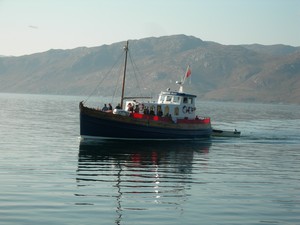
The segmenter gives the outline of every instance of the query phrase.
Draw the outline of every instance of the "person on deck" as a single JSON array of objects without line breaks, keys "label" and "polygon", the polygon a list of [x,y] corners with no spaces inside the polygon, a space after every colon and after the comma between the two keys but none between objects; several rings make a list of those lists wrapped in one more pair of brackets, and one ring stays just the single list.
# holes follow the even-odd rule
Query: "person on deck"
[{"label": "person on deck", "polygon": [[144,113],[145,115],[149,115],[150,111],[149,113],[149,108],[146,106],[144,109]]},{"label": "person on deck", "polygon": [[136,105],[134,111],[135,113],[139,113],[139,107],[140,106]]},{"label": "person on deck", "polygon": [[157,116],[161,116],[159,117],[163,116],[163,113],[160,109],[157,113]]},{"label": "person on deck", "polygon": [[131,103],[130,102],[127,106],[127,111],[133,112],[133,108],[134,109]]},{"label": "person on deck", "polygon": [[107,111],[108,109],[107,105],[105,103],[104,106],[102,109],[102,111]]},{"label": "person on deck", "polygon": [[113,109],[111,103],[109,103],[108,110],[112,110]]},{"label": "person on deck", "polygon": [[114,108],[117,109],[121,109],[120,103]]}]

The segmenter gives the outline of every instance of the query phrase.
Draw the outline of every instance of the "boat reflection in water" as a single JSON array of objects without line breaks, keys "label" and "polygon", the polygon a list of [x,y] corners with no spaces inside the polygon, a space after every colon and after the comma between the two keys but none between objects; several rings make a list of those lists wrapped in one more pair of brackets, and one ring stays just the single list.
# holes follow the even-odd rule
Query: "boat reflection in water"
[{"label": "boat reflection in water", "polygon": [[188,191],[194,181],[192,174],[194,160],[201,161],[200,165],[207,164],[207,156],[211,143],[195,142],[155,142],[140,141],[136,142],[114,141],[106,141],[99,143],[87,142],[81,141],[79,151],[77,177],[78,192],[76,196],[81,197],[79,204],[93,205],[106,204],[106,211],[110,208],[114,215],[115,224],[120,224],[125,214],[127,219],[130,213],[132,219],[135,215],[136,210],[144,210],[142,215],[149,213],[155,215],[158,220],[161,214],[161,211],[170,209],[183,210],[182,203],[187,201]]}]

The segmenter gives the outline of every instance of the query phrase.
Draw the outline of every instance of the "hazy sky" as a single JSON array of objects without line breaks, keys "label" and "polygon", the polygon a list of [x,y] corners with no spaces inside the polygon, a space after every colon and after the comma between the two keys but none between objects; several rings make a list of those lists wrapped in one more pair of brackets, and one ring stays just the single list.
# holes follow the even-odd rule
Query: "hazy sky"
[{"label": "hazy sky", "polygon": [[206,41],[213,41],[223,44],[249,44],[256,43],[268,45],[275,44],[285,44],[295,46],[300,46],[300,0],[164,0],[0,0],[0,55],[23,55],[46,51],[50,49],[68,49],[83,46],[90,47],[133,39],[139,39],[152,36],[156,37],[169,35],[180,34],[192,35]]}]

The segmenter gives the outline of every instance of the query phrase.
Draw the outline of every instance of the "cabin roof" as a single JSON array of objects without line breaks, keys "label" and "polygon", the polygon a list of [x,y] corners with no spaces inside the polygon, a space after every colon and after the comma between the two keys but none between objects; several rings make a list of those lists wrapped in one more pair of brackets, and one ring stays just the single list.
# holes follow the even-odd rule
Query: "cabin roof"
[{"label": "cabin roof", "polygon": [[159,94],[162,95],[169,95],[178,96],[187,97],[191,97],[195,98],[197,97],[196,95],[188,94],[180,92],[174,91],[163,91]]}]

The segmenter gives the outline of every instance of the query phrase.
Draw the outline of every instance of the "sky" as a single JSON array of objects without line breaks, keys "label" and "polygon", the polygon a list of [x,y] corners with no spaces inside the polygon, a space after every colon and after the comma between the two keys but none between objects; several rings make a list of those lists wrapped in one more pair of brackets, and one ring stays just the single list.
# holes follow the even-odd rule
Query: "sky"
[{"label": "sky", "polygon": [[99,46],[132,39],[138,39],[182,34],[194,36],[205,41],[212,41],[227,45],[252,44],[256,43],[265,45],[282,44],[294,46],[300,46],[300,0],[0,0],[0,56],[18,56],[47,51],[51,49],[71,49],[84,46],[89,47]]}]

